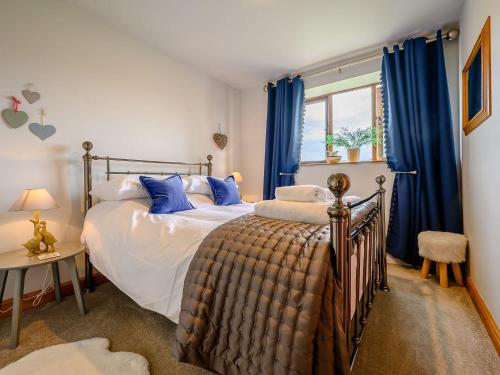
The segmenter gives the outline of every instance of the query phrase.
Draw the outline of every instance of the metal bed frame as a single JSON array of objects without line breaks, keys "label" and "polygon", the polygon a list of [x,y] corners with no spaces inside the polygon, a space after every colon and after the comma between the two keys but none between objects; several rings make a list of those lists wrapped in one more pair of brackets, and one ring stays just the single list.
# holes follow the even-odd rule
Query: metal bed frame
[{"label": "metal bed frame", "polygon": [[[364,332],[377,290],[389,291],[387,280],[385,202],[385,190],[383,186],[386,179],[382,174],[375,178],[378,188],[372,195],[353,204],[343,202],[343,197],[351,185],[350,177],[342,173],[336,173],[329,176],[327,184],[334,197],[334,202],[328,209],[330,232],[330,248],[332,265],[335,276],[335,313],[341,317],[341,327],[335,332],[337,342],[343,346],[349,360],[349,366],[352,367]],[[212,155],[207,155],[207,162],[192,163],[119,158],[90,155],[93,146],[91,142],[87,141],[81,145],[86,152],[83,156],[84,170],[84,206],[85,214],[92,206],[92,198],[90,194],[92,187],[92,162],[101,160],[106,162],[106,176],[108,181],[113,174],[126,175],[135,174],[158,175],[190,175],[190,169],[187,173],[167,172],[153,172],[119,171],[111,170],[110,162],[143,163],[185,167],[196,167],[198,174],[202,175],[203,167],[207,167],[207,175],[212,175]],[[355,227],[352,226],[351,217],[352,210],[369,201],[376,201],[376,206],[368,214],[360,224]],[[92,267],[87,251],[85,257],[85,275],[86,288],[89,293],[94,290]],[[354,293],[356,299],[355,312],[351,314],[351,299]],[[352,255],[356,256],[356,272],[351,273]],[[355,278],[355,292],[351,288],[353,278]],[[361,273],[361,258],[365,259]]]}]

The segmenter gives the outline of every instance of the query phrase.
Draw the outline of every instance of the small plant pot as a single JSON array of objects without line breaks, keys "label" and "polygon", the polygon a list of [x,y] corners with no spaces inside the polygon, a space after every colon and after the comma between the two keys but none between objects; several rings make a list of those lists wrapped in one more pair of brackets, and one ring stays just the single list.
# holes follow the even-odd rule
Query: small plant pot
[{"label": "small plant pot", "polygon": [[326,160],[328,164],[335,164],[340,162],[341,161],[341,157],[340,155],[336,155],[334,156],[328,156]]},{"label": "small plant pot", "polygon": [[350,148],[352,149],[347,149],[348,160],[351,162],[355,162],[359,161],[360,155],[360,149],[358,148]]}]

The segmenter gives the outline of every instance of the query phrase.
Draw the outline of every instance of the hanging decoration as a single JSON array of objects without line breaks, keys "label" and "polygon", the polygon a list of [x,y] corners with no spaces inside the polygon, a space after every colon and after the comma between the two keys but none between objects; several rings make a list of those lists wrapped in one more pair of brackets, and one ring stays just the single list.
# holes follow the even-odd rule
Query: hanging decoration
[{"label": "hanging decoration", "polygon": [[44,125],[44,121],[45,113],[44,109],[41,109],[40,114],[40,123],[31,123],[29,126],[30,131],[35,135],[41,139],[43,141],[48,138],[55,134],[56,130],[56,128],[52,125]]},{"label": "hanging decoration", "polygon": [[222,150],[226,147],[228,140],[227,135],[223,134],[221,130],[221,126],[219,122],[219,132],[213,134],[213,139],[217,146]]},{"label": "hanging decoration", "polygon": [[29,89],[26,89],[22,91],[22,93],[24,97],[28,102],[30,104],[32,104],[39,100],[41,96],[39,92],[30,91]]},{"label": "hanging decoration", "polygon": [[12,108],[7,108],[2,111],[2,116],[4,120],[10,127],[14,128],[18,128],[23,125],[28,121],[28,115],[26,112],[18,110],[21,103],[15,96],[12,96]]}]

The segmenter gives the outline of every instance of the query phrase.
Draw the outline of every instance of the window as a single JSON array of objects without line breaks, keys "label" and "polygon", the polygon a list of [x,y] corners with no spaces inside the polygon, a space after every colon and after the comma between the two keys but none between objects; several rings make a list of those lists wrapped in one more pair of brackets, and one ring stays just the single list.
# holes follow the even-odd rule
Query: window
[{"label": "window", "polygon": [[318,100],[311,100],[306,102],[304,118],[304,126],[301,156],[301,160],[308,160],[312,161],[317,160],[325,160],[325,140],[327,128],[327,98],[322,98]]},{"label": "window", "polygon": [[[370,161],[383,160],[382,111],[380,84],[376,83],[368,85],[324,95],[318,97],[307,99],[305,104],[304,125],[301,158],[301,163],[316,162],[325,162],[327,154],[326,138],[337,135],[344,129],[353,130],[370,128],[378,140],[364,145],[360,148],[360,161]],[[347,150],[343,147],[333,146],[333,150],[338,152],[344,161],[348,161]]]}]

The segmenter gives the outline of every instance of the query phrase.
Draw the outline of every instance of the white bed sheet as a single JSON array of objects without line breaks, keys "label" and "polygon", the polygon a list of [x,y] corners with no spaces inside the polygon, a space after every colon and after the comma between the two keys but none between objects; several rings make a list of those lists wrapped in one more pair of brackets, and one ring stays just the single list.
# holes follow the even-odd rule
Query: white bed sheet
[{"label": "white bed sheet", "polygon": [[148,213],[149,203],[147,199],[101,202],[89,210],[85,220],[82,241],[87,245],[93,265],[120,289],[142,307],[157,312],[178,324],[184,281],[190,262],[202,241],[217,226],[240,216],[254,211],[254,204],[246,203],[223,207],[208,203],[194,203],[198,208],[173,214],[153,215]]}]

